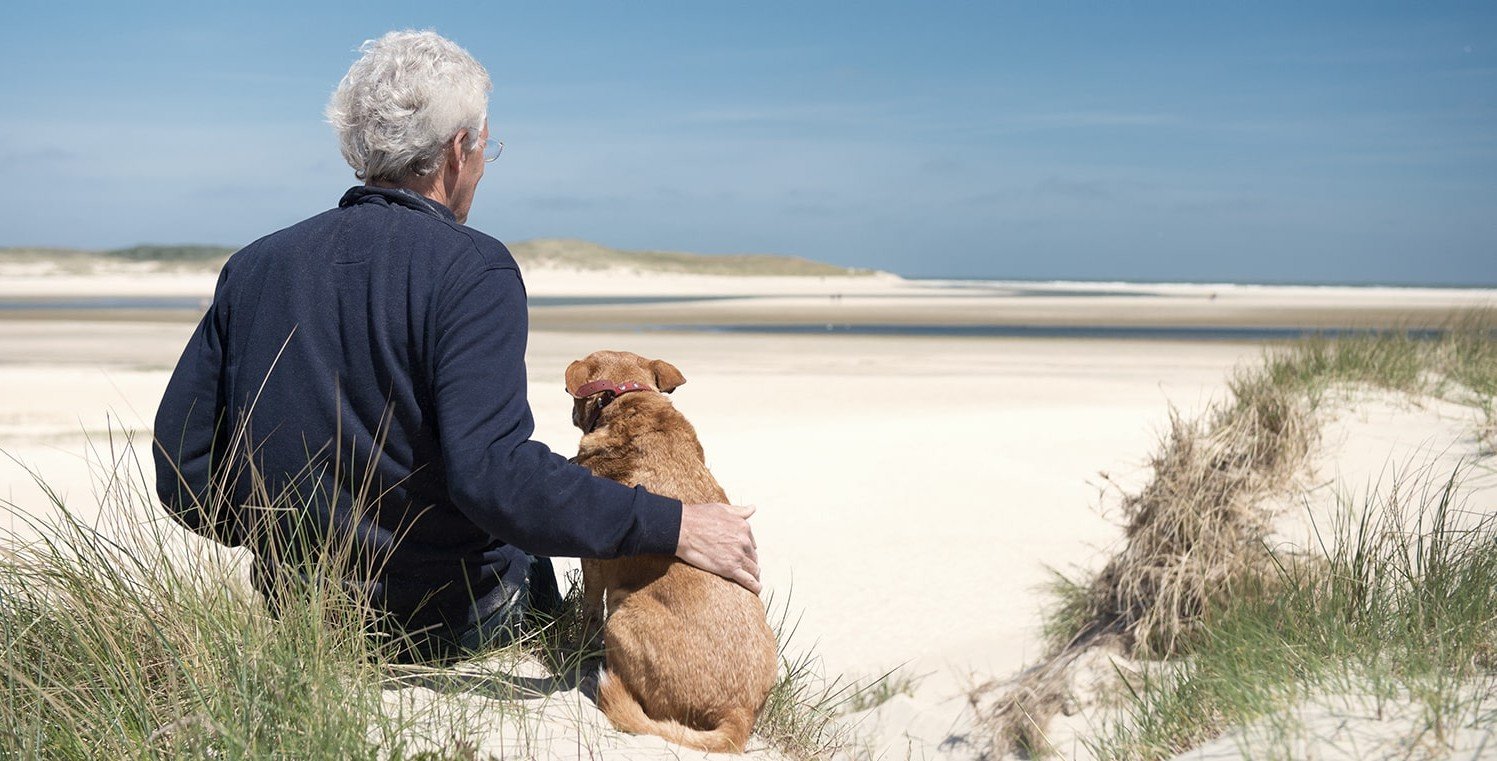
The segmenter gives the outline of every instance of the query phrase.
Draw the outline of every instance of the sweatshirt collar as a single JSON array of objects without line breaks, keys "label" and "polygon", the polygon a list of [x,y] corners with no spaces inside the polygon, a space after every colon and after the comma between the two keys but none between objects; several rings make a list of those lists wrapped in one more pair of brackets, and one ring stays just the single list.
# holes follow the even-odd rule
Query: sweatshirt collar
[{"label": "sweatshirt collar", "polygon": [[405,188],[386,188],[362,185],[352,187],[344,194],[339,203],[339,209],[362,203],[382,203],[401,206],[444,219],[451,222],[457,222],[455,214],[444,205]]}]

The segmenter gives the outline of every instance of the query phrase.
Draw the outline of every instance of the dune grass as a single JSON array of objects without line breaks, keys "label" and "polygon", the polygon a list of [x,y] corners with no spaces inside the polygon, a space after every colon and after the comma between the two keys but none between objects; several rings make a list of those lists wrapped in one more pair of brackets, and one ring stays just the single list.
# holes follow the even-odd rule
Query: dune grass
[{"label": "dune grass", "polygon": [[1347,504],[1347,520],[1327,529],[1321,555],[1289,559],[1274,568],[1268,588],[1242,590],[1210,608],[1187,660],[1171,660],[1124,683],[1126,698],[1103,723],[1103,732],[1090,743],[1099,759],[1167,758],[1235,727],[1247,727],[1241,741],[1263,757],[1296,757],[1296,742],[1308,731],[1299,715],[1304,706],[1330,700],[1339,701],[1342,720],[1371,722],[1406,704],[1416,707],[1404,740],[1436,752],[1453,747],[1456,732],[1497,733],[1497,577],[1497,513],[1467,513],[1458,502],[1459,472],[1442,480],[1424,473],[1411,475],[1356,510]]},{"label": "dune grass", "polygon": [[[188,536],[158,509],[128,446],[100,457],[99,496],[103,514],[118,517],[99,526],[82,521],[56,494],[43,506],[3,506],[26,527],[26,537],[0,537],[0,758],[33,759],[149,758],[154,759],[483,759],[484,740],[501,731],[504,748],[544,756],[544,748],[526,750],[535,698],[495,688],[472,689],[473,675],[524,661],[548,667],[564,681],[595,661],[596,653],[581,653],[566,616],[504,651],[486,654],[479,665],[413,666],[400,663],[392,644],[371,634],[365,624],[370,611],[336,582],[348,556],[336,547],[311,559],[306,581],[278,591],[281,612],[273,617],[247,580],[247,554]],[[822,678],[814,654],[788,655],[787,606],[776,606],[783,668],[756,734],[785,758],[824,758],[844,746],[847,734],[835,722],[849,700],[865,689]],[[407,686],[456,685],[459,699],[408,699]],[[578,736],[579,754],[596,744],[596,736]],[[612,731],[600,717],[596,733]]]},{"label": "dune grass", "polygon": [[[46,523],[36,522],[13,504],[6,508],[30,529],[26,543],[11,542],[0,563],[0,756],[8,758],[405,758],[411,741],[431,726],[430,717],[385,710],[381,695],[390,659],[387,646],[366,635],[361,624],[367,613],[335,583],[310,583],[283,590],[288,604],[279,617],[270,616],[244,577],[243,557],[225,548],[185,544],[180,530],[159,520],[119,521],[96,527],[78,518],[54,495]],[[106,481],[103,510],[122,516],[150,515],[136,495],[149,493],[142,484],[112,476]],[[337,565],[331,554],[320,561],[325,569]],[[439,739],[456,728],[438,725]]]},{"label": "dune grass", "polygon": [[[1367,387],[1454,400],[1483,410],[1489,432],[1497,386],[1497,340],[1489,315],[1474,315],[1448,327],[1441,338],[1425,341],[1396,332],[1331,340],[1314,339],[1269,351],[1258,365],[1239,368],[1229,380],[1230,395],[1193,421],[1172,412],[1169,429],[1150,463],[1155,475],[1141,490],[1122,499],[1125,539],[1122,549],[1093,577],[1074,580],[1056,573],[1044,630],[1053,652],[1012,682],[987,684],[973,696],[995,752],[1013,748],[1036,756],[1051,752],[1046,726],[1074,701],[1071,686],[1076,664],[1087,652],[1112,652],[1145,662],[1135,673],[1116,673],[1118,708],[1094,743],[1094,751],[1107,758],[1160,758],[1191,747],[1230,728],[1278,714],[1320,685],[1318,673],[1333,674],[1347,684],[1367,680],[1411,693],[1434,675],[1467,687],[1476,675],[1453,667],[1487,645],[1472,640],[1448,658],[1410,660],[1407,681],[1357,667],[1339,648],[1393,655],[1370,640],[1347,646],[1349,631],[1375,638],[1382,629],[1397,628],[1408,655],[1444,641],[1449,627],[1464,631],[1480,622],[1443,618],[1449,609],[1414,605],[1428,617],[1392,623],[1413,605],[1392,579],[1412,588],[1441,587],[1460,573],[1482,578],[1493,543],[1487,523],[1458,544],[1447,522],[1457,484],[1446,473],[1403,484],[1397,494],[1428,493],[1432,477],[1445,495],[1436,507],[1389,497],[1365,508],[1372,522],[1326,527],[1326,558],[1286,557],[1265,543],[1273,515],[1269,505],[1290,495],[1319,434],[1316,411],[1330,395]],[[1330,632],[1299,624],[1302,620],[1342,621],[1349,613],[1331,602],[1353,593],[1344,580],[1368,576],[1357,598],[1379,614],[1359,628]],[[1395,516],[1405,516],[1417,512],[1414,532],[1395,533]],[[1466,600],[1469,611],[1485,597]]]},{"label": "dune grass", "polygon": [[864,689],[837,677],[828,678],[821,673],[819,658],[810,650],[797,652],[792,649],[799,621],[790,621],[789,606],[778,606],[770,599],[771,623],[778,643],[781,666],[779,678],[771,690],[754,733],[782,753],[795,759],[812,759],[828,757],[847,746],[851,739],[846,728],[837,722]]}]

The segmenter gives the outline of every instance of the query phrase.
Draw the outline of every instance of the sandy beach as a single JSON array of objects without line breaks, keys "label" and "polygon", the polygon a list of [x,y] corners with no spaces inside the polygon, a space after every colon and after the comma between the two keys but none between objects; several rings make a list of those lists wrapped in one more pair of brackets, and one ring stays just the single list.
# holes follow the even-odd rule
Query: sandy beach
[{"label": "sandy beach", "polygon": [[[974,682],[1015,672],[1040,654],[1039,621],[1049,569],[1096,568],[1121,539],[1114,510],[1118,495],[1148,477],[1146,462],[1174,407],[1190,413],[1221,397],[1231,368],[1262,355],[1259,341],[1012,337],[937,335],[776,334],[690,330],[681,326],[796,324],[1365,328],[1436,326],[1471,308],[1491,307],[1497,295],[1479,290],[1182,286],[910,283],[893,278],[750,279],[582,275],[541,271],[527,276],[531,297],[712,295],[723,298],[685,302],[557,305],[533,308],[528,367],[537,438],[564,455],[575,451],[577,437],[560,379],[567,363],[599,348],[625,349],[674,362],[688,379],[673,401],[695,423],[712,468],[734,502],[758,506],[754,522],[768,599],[801,621],[791,648],[815,648],[829,677],[872,678],[895,669],[920,679],[914,691],[863,717],[857,728],[885,758],[963,756],[941,743],[962,730],[966,691]],[[0,497],[27,513],[45,514],[46,497],[25,471],[37,472],[79,515],[97,514],[91,462],[130,432],[150,476],[143,443],[172,365],[193,326],[192,310],[87,310],[0,311]],[[213,278],[126,273],[81,277],[12,274],[0,279],[0,297],[149,295],[207,298]],[[1439,447],[1462,436],[1470,421],[1443,407],[1414,430],[1407,418],[1357,418],[1367,429],[1327,436],[1331,444],[1378,441],[1353,464],[1322,469],[1352,482],[1404,445]],[[636,758],[669,751],[659,741],[618,736],[603,743]],[[30,531],[12,514],[0,526],[22,538]]]}]

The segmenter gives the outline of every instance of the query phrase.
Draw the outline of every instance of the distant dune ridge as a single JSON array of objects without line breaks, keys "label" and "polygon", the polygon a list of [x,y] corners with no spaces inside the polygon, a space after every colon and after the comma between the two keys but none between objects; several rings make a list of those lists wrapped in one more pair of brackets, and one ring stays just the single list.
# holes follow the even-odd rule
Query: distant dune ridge
[{"label": "distant dune ridge", "polygon": [[875,274],[875,270],[843,267],[792,256],[765,254],[708,255],[682,252],[620,250],[577,239],[535,239],[514,244],[509,248],[521,265],[561,269],[599,270],[621,268],[647,272],[690,274],[776,276],[865,276]]},{"label": "distant dune ridge", "polygon": [[[682,252],[621,250],[578,239],[544,238],[515,243],[509,248],[523,268],[605,272],[610,270],[646,273],[734,276],[871,276],[876,270],[847,268],[797,257],[767,254],[708,255]],[[217,271],[236,248],[206,245],[163,245],[149,244],[117,249],[98,250],[34,247],[0,248],[0,266],[78,274],[119,270],[123,264],[132,270],[143,265],[146,269],[178,271]]]},{"label": "distant dune ridge", "polygon": [[0,247],[0,274],[21,275],[65,274],[72,275],[102,274],[125,271],[168,271],[181,273],[200,272],[217,272],[229,255],[238,250],[232,247],[197,245],[139,245],[126,248],[103,250],[92,250],[46,247]]}]

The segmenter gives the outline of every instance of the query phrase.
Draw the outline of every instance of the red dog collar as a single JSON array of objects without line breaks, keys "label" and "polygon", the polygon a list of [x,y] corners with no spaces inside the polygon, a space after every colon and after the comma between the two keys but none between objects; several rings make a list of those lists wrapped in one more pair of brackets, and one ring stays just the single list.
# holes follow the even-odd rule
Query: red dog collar
[{"label": "red dog collar", "polygon": [[603,379],[584,384],[572,394],[575,398],[582,399],[603,391],[609,391],[616,395],[639,391],[649,391],[654,390],[647,385],[634,381],[628,381],[621,383],[616,383],[610,380]]}]

